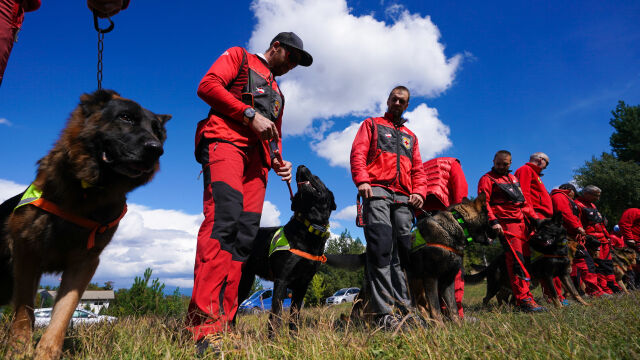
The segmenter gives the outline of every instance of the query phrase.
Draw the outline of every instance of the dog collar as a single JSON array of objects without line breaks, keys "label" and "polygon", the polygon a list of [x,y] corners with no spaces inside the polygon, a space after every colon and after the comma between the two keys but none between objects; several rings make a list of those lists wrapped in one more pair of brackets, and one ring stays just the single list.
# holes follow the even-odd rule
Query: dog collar
[{"label": "dog collar", "polygon": [[329,224],[323,226],[314,224],[309,221],[305,218],[299,213],[295,213],[295,218],[303,224],[307,229],[307,231],[322,238],[327,238],[330,234],[329,228]]},{"label": "dog collar", "polygon": [[450,212],[460,225],[462,227],[464,235],[466,236],[466,239],[469,243],[473,241],[473,239],[470,234],[467,227],[465,222],[462,216],[459,212],[455,210],[451,210]]},{"label": "dog collar", "polygon": [[118,225],[120,221],[127,211],[127,205],[125,204],[122,212],[118,218],[106,224],[102,224],[95,221],[72,214],[63,210],[54,203],[43,198],[42,197],[42,190],[39,189],[32,183],[25,192],[20,201],[14,210],[24,205],[32,205],[77,225],[91,230],[87,243],[87,250],[92,249],[95,245],[95,237],[96,233],[102,233],[109,229]]},{"label": "dog collar", "polygon": [[326,263],[327,259],[324,254],[320,255],[313,255],[303,251],[291,247],[287,238],[284,231],[284,227],[280,227],[276,232],[273,237],[270,244],[269,257],[275,252],[285,250],[290,252],[296,255],[312,261],[317,261],[322,263]]}]

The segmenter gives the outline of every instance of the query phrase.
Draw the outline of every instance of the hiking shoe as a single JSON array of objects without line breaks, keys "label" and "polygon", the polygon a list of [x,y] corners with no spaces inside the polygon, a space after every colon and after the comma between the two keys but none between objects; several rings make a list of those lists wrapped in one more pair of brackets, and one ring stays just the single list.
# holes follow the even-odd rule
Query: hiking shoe
[{"label": "hiking shoe", "polygon": [[563,307],[570,306],[571,304],[567,299],[563,299],[561,302],[561,303]]},{"label": "hiking shoe", "polygon": [[544,307],[539,305],[531,298],[526,298],[528,299],[525,299],[517,306],[520,311],[532,313],[536,313],[543,312],[547,311],[547,308]]},{"label": "hiking shoe", "polygon": [[223,339],[221,334],[217,333],[207,335],[199,340],[195,343],[196,353],[198,356],[202,356],[206,353],[210,351],[212,354],[216,355],[220,353],[222,348]]}]

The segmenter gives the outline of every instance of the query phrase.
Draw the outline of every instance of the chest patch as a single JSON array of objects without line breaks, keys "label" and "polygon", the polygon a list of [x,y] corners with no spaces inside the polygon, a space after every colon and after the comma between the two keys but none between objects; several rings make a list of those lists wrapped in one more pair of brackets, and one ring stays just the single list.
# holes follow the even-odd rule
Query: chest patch
[{"label": "chest patch", "polygon": [[402,138],[402,142],[403,146],[407,149],[410,149],[411,145],[411,139],[409,137],[403,136]]}]

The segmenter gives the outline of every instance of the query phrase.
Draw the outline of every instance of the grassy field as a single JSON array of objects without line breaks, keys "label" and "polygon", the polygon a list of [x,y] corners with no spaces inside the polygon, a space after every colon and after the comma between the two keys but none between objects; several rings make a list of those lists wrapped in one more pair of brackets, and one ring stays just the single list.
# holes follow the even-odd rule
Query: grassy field
[{"label": "grassy field", "polygon": [[[486,309],[481,307],[484,285],[467,286],[465,296],[466,314],[475,317],[478,321],[427,328],[413,328],[396,334],[362,327],[335,327],[340,314],[347,314],[350,308],[349,304],[303,310],[303,323],[297,336],[290,336],[284,331],[273,339],[266,337],[267,314],[241,316],[235,330],[226,337],[221,355],[206,354],[203,358],[248,359],[472,359],[640,359],[640,293],[616,297],[610,300],[588,300],[592,306],[575,305],[541,314],[526,314],[513,311],[508,307]],[[117,323],[70,329],[65,340],[64,358],[75,359],[190,359],[196,357],[194,345],[183,328],[182,320],[146,317],[140,318],[121,318]],[[5,352],[8,324],[6,318],[2,324],[0,356]],[[35,341],[41,336],[43,330],[36,330]]]}]

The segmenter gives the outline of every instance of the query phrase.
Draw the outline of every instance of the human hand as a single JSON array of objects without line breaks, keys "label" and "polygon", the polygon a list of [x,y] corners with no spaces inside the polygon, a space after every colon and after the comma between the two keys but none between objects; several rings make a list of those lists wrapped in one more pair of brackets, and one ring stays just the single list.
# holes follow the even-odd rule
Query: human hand
[{"label": "human hand", "polygon": [[416,208],[421,209],[424,201],[424,200],[421,195],[417,194],[411,194],[409,198],[408,203]]},{"label": "human hand", "polygon": [[580,226],[577,230],[579,234],[583,235],[584,237],[586,234],[585,230],[581,227]]},{"label": "human hand", "polygon": [[358,191],[359,195],[363,198],[368,198],[372,197],[372,189],[370,184],[368,183],[363,183],[359,185],[358,186]]},{"label": "human hand", "polygon": [[87,5],[89,9],[95,12],[97,16],[101,18],[105,18],[110,17],[117,14],[123,7],[123,0],[87,0]]},{"label": "human hand", "polygon": [[502,226],[499,224],[494,224],[496,225],[492,225],[492,229],[496,231],[496,233],[500,234],[504,234],[504,232]]},{"label": "human hand", "polygon": [[262,140],[278,140],[279,137],[278,130],[274,122],[273,122],[262,115],[256,112],[254,119],[250,123],[250,127],[255,134]]},{"label": "human hand", "polygon": [[288,161],[283,160],[283,164],[280,164],[279,160],[275,157],[272,162],[272,166],[277,175],[281,177],[283,182],[284,181],[290,181],[292,178],[292,163]]}]

